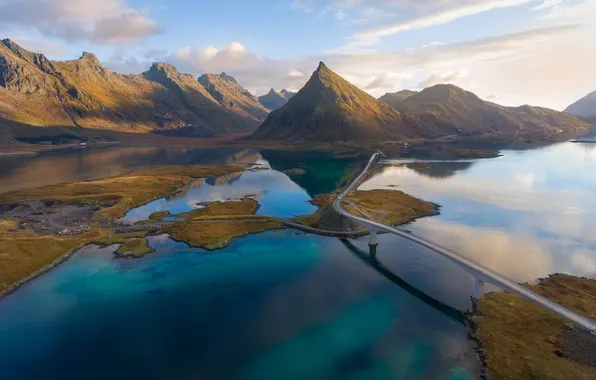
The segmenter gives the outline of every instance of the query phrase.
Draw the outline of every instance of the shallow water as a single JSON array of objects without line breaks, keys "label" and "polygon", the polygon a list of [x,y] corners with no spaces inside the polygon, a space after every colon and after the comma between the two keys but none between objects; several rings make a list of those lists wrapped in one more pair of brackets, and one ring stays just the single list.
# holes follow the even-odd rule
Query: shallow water
[{"label": "shallow water", "polygon": [[[412,243],[391,235],[380,235],[377,261],[366,259],[366,237],[346,243],[336,239],[303,234],[290,230],[268,232],[239,239],[223,250],[209,252],[174,242],[165,235],[150,239],[156,252],[138,260],[115,260],[110,249],[85,248],[60,267],[32,282],[0,302],[0,379],[156,378],[188,379],[472,379],[478,365],[459,312],[468,308],[473,286],[471,277],[450,262]],[[589,227],[595,225],[596,153],[594,144],[565,143],[533,151],[505,151],[503,157],[462,163],[437,163],[430,169],[416,171],[395,164],[362,185],[363,189],[390,186],[442,205],[441,214],[403,227],[457,250],[518,280],[529,280],[556,271],[595,276],[596,243]],[[263,152],[257,157],[280,171],[302,166],[308,174],[290,177],[276,170],[248,173],[226,183],[202,185],[183,194],[198,191],[197,199],[229,198],[252,189],[261,190],[261,202],[280,214],[299,212],[310,196],[341,185],[358,173],[362,161]],[[267,191],[291,192],[279,201],[265,199]]]}]

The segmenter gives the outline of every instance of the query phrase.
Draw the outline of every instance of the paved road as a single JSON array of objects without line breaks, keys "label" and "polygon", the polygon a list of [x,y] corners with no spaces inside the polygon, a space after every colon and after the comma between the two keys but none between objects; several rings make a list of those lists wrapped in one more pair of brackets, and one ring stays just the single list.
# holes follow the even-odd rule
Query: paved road
[{"label": "paved road", "polygon": [[574,323],[593,334],[596,335],[596,322],[558,304],[534,292],[501,274],[494,271],[468,258],[428,240],[397,228],[383,224],[371,219],[351,214],[343,208],[343,204],[348,193],[364,179],[369,170],[380,157],[380,153],[375,153],[371,158],[363,172],[337,197],[333,204],[334,209],[344,216],[360,223],[372,230],[382,231],[394,234],[415,242],[435,252],[440,254],[465,270],[472,275],[478,280],[486,282],[517,295],[546,309],[565,319]]}]

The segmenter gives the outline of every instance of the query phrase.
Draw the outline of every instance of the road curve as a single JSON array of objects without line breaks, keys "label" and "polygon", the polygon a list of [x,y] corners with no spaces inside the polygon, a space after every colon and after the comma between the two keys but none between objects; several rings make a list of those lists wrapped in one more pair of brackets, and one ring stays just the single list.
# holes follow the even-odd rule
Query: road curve
[{"label": "road curve", "polygon": [[362,173],[333,201],[333,206],[338,213],[352,220],[359,222],[371,230],[382,231],[397,235],[417,243],[441,255],[465,270],[477,279],[486,282],[517,295],[544,308],[569,321],[574,323],[596,336],[596,322],[558,304],[530,290],[524,286],[468,258],[428,240],[397,228],[380,223],[374,220],[351,214],[343,208],[344,197],[365,178],[370,168],[380,158],[380,153],[374,153]]}]

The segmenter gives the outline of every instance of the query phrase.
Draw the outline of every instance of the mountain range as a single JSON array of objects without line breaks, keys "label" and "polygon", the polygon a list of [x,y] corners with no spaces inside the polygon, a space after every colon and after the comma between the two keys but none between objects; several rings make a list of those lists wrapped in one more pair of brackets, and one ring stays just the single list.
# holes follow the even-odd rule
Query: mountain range
[{"label": "mountain range", "polygon": [[491,137],[495,139],[550,138],[563,132],[579,132],[587,123],[568,114],[544,108],[531,106],[507,107],[484,101],[474,94],[453,85],[437,85],[418,92],[406,91],[385,95],[379,100],[352,85],[321,62],[305,86],[281,108],[270,113],[266,120],[252,136],[255,140],[326,141],[398,140],[403,139],[479,136]]},{"label": "mountain range", "polygon": [[[171,64],[156,62],[143,74],[128,75],[118,74],[104,67],[92,53],[85,53],[78,59],[67,61],[50,61],[43,55],[27,51],[9,39],[0,41],[0,131],[5,131],[8,124],[45,127],[77,127],[99,130],[145,133],[150,132],[180,136],[207,137],[225,134],[251,134],[251,140],[315,141],[339,141],[394,140],[426,138],[431,139],[449,136],[489,136],[495,139],[548,138],[561,133],[579,131],[587,123],[568,114],[538,107],[505,107],[482,100],[472,93],[451,85],[437,85],[418,92],[406,90],[386,95],[377,99],[348,82],[321,62],[305,86],[297,93],[271,90],[268,94],[257,98],[226,73],[202,75],[198,78],[178,72]],[[568,108],[568,112],[584,116],[593,109],[594,93]]]}]

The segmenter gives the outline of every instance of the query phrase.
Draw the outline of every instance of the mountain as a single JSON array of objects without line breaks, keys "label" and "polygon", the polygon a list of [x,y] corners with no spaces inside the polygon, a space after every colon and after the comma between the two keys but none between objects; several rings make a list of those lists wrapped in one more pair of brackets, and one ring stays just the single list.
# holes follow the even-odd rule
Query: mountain
[{"label": "mountain", "polygon": [[[258,98],[261,105],[270,110],[276,110],[280,108],[286,104],[291,96],[287,95],[291,93],[286,92],[283,94],[276,91],[272,88],[269,93]],[[284,91],[286,90],[281,90]]]},{"label": "mountain", "polygon": [[574,116],[585,118],[585,119],[596,120],[596,90],[571,105],[564,111]]},{"label": "mountain", "polygon": [[545,108],[526,105],[518,107],[506,107],[482,100],[472,92],[466,91],[456,86],[447,84],[440,84],[425,89],[406,98],[396,109],[409,115],[423,122],[426,127],[434,127],[448,134],[463,135],[472,135],[489,134],[509,139],[525,137],[540,138],[547,138],[565,131],[572,131],[581,129],[587,124],[583,121],[567,114]]},{"label": "mountain", "polygon": [[264,121],[270,111],[259,103],[259,99],[253,95],[246,89],[239,85],[235,79],[225,73],[218,74],[205,74],[198,78],[199,83],[203,85],[209,94],[224,107],[233,112],[253,122],[257,126]]},{"label": "mountain", "polygon": [[403,90],[398,92],[392,93],[387,93],[378,99],[396,108],[400,107],[407,98],[418,93],[415,91],[407,90]]},{"label": "mountain", "polygon": [[322,61],[304,87],[281,108],[270,113],[266,120],[250,138],[258,140],[283,140],[340,141],[353,140],[398,139],[422,136],[424,131],[418,130],[418,123],[404,116],[387,104],[375,98],[351,84],[328,68]]},{"label": "mountain", "polygon": [[288,100],[292,98],[297,93],[288,91],[286,89],[282,89],[280,92],[280,96],[281,95],[286,99]]},{"label": "mountain", "polygon": [[[416,93],[398,93],[398,98],[403,98],[397,108],[373,97],[348,82],[332,71],[322,61],[305,86],[281,108],[270,113],[266,120],[250,138],[255,140],[316,141],[362,141],[381,140],[386,141],[419,138],[433,139],[445,137],[482,137],[497,141],[525,139],[551,139],[563,133],[579,133],[588,123],[567,114],[544,108],[531,106],[507,107],[484,101],[472,93],[452,85],[437,85]],[[397,98],[391,94],[388,98]]]},{"label": "mountain", "polygon": [[250,132],[256,127],[254,122],[221,106],[192,75],[179,73],[173,66],[157,62],[146,72],[140,75],[121,75],[104,68],[93,54],[85,53],[78,59],[64,62],[50,61],[44,55],[29,52],[10,40],[0,40],[0,119],[32,126],[64,126],[114,130],[128,132],[159,132],[177,135],[210,136],[223,133]]}]

